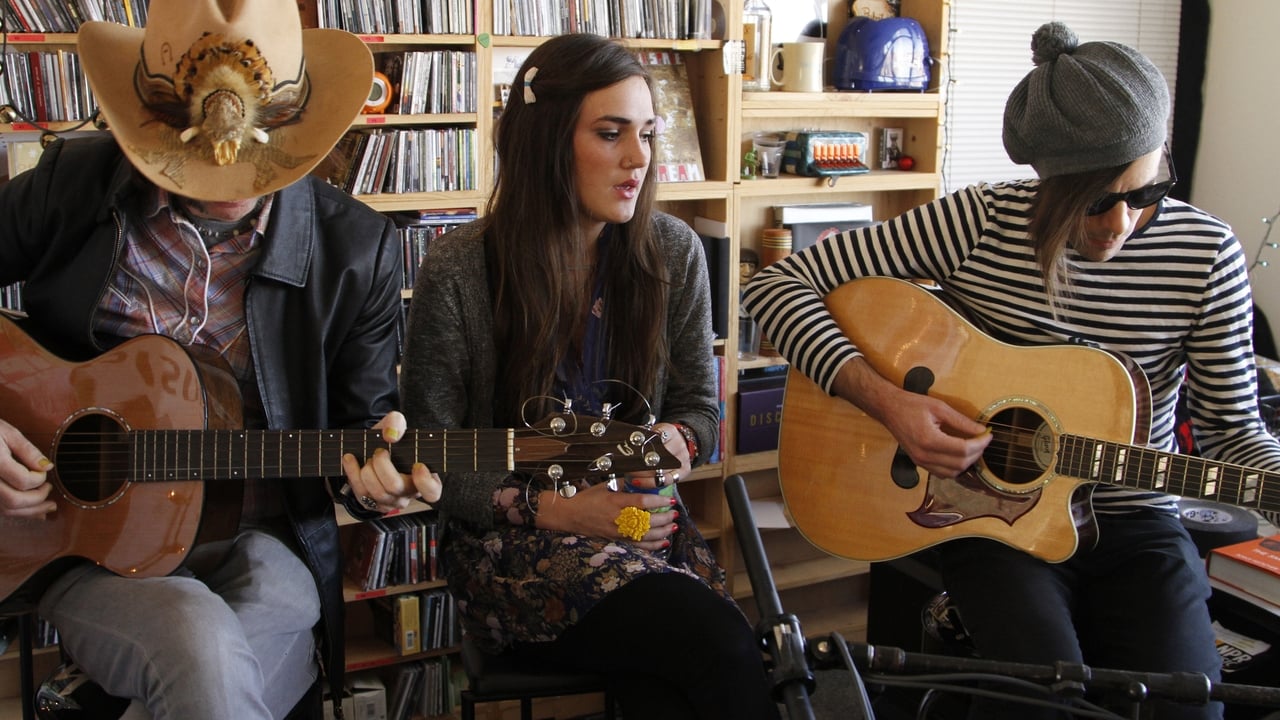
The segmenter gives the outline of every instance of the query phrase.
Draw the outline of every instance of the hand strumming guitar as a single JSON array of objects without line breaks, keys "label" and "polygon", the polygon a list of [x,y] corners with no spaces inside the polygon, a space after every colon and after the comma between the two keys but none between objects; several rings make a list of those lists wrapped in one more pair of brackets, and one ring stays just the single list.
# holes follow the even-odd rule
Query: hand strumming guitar
[{"label": "hand strumming guitar", "polygon": [[898,388],[879,375],[864,359],[859,357],[845,364],[841,369],[833,386],[835,393],[861,409],[888,429],[911,459],[919,466],[939,477],[954,478],[977,462],[992,438],[986,426],[966,416],[939,399]]},{"label": "hand strumming guitar", "polygon": [[[0,514],[8,517],[43,518],[57,509],[56,503],[48,497],[52,488],[47,474],[54,464],[32,442],[10,424],[0,419]],[[411,476],[399,473],[392,464],[389,452],[380,449],[362,465],[355,457],[349,454],[343,457],[343,469],[357,497],[371,497],[383,511],[406,507],[411,499],[419,497],[429,503],[439,499],[441,487],[439,478],[420,463],[413,468]],[[405,419],[401,413],[393,411],[383,418],[375,427],[383,430],[383,437],[390,443],[405,435]]]},{"label": "hand strumming guitar", "polygon": [[42,518],[56,509],[55,503],[48,498],[51,489],[46,472],[53,467],[52,462],[18,430],[4,420],[0,420],[0,514],[9,517]]}]

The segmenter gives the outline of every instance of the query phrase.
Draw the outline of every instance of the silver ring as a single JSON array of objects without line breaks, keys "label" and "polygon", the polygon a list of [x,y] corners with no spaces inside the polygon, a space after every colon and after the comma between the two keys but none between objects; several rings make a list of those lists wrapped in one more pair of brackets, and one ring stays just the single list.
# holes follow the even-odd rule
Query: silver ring
[{"label": "silver ring", "polygon": [[359,498],[360,505],[371,511],[378,509],[378,502],[372,496],[364,495]]}]

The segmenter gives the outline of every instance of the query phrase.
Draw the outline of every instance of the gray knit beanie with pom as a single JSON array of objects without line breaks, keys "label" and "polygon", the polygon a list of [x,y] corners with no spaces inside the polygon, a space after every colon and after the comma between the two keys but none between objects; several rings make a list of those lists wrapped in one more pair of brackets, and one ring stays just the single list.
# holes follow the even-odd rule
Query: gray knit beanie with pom
[{"label": "gray knit beanie with pom", "polygon": [[1084,172],[1123,165],[1160,147],[1165,142],[1170,101],[1167,84],[1159,70],[1143,55],[1129,47],[1113,42],[1079,43],[1076,34],[1060,21],[1043,25],[1032,35],[1033,69],[1011,92],[1004,113],[1003,142],[1009,157],[1017,164],[1030,164],[1041,178]]}]

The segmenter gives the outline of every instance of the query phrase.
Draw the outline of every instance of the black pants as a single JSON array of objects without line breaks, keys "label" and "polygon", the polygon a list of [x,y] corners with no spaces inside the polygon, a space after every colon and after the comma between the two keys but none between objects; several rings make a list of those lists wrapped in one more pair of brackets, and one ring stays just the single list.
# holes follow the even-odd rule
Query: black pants
[{"label": "black pants", "polygon": [[[1146,510],[1122,515],[1098,515],[1099,541],[1095,547],[1083,547],[1066,562],[1051,565],[991,539],[960,539],[940,545],[944,586],[954,601],[980,655],[991,659],[1047,665],[1060,660],[1102,668],[1164,673],[1182,672],[1203,673],[1216,683],[1222,672],[1206,603],[1211,589],[1196,549],[1177,516]],[[1180,720],[1222,718],[1221,703],[1204,706],[1170,703],[1155,699],[1144,703],[1144,716]],[[970,718],[1060,718],[1065,714],[1020,705],[975,701]]]},{"label": "black pants", "polygon": [[569,668],[603,673],[627,720],[733,718],[737,720],[777,720],[780,711],[771,697],[760,643],[739,609],[696,579],[676,573],[644,575],[613,592],[554,642],[518,645],[514,650],[530,660],[553,663]]}]

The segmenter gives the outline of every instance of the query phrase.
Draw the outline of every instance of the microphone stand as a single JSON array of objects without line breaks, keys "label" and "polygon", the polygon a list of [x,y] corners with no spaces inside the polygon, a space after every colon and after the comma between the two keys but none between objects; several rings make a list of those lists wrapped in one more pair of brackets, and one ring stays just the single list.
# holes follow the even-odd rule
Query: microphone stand
[{"label": "microphone stand", "polygon": [[[865,670],[890,674],[978,673],[1022,679],[1056,689],[1079,689],[1089,688],[1121,691],[1138,702],[1151,697],[1192,704],[1204,704],[1211,701],[1280,708],[1280,688],[1215,682],[1202,673],[1158,673],[1095,668],[1079,663],[1060,662],[1050,665],[1032,664],[906,652],[896,647],[878,646],[851,642],[846,645],[857,666]],[[840,665],[841,655],[828,639],[814,645],[813,658],[819,669]]]},{"label": "microphone stand", "polygon": [[[759,532],[749,506],[749,500],[742,476],[735,473],[725,481],[727,500],[760,616],[757,630],[774,662],[772,676],[774,698],[783,703],[791,720],[813,720],[814,714],[808,698],[816,683],[807,661],[804,639],[797,616],[783,613]],[[849,716],[854,720],[870,720],[874,717],[865,689],[853,668],[855,683],[862,698],[862,706]]]},{"label": "microphone stand", "polygon": [[[796,616],[783,612],[741,474],[734,474],[725,480],[726,496],[761,619],[756,628],[774,662],[772,690],[774,697],[785,704],[790,720],[814,720],[809,695],[817,685],[807,660],[811,656],[817,669],[846,669],[852,674],[861,702],[848,716],[854,720],[874,720],[874,714],[858,669],[883,675],[978,674],[1022,680],[1040,685],[1062,697],[1080,697],[1087,688],[1121,692],[1136,705],[1152,697],[1191,704],[1214,702],[1280,708],[1280,688],[1215,682],[1202,673],[1156,673],[1095,668],[1079,663],[1057,662],[1052,666],[910,652],[894,647],[845,642],[836,632],[807,646]],[[855,667],[847,667],[846,656],[851,658]]]}]

